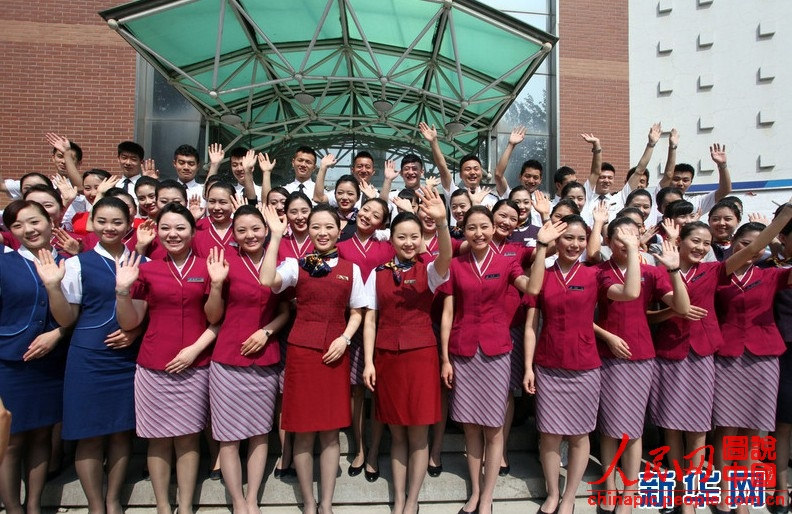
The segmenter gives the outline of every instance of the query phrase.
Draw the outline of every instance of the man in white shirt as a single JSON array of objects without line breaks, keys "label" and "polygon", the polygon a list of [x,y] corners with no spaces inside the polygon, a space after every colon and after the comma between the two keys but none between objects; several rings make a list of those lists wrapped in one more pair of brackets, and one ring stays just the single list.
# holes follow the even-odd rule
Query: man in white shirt
[{"label": "man in white shirt", "polygon": [[[51,159],[56,169],[58,174],[65,175],[78,191],[82,189],[82,177],[79,171],[83,155],[81,147],[75,143],[65,138],[53,133],[47,133],[46,137],[48,141],[52,146],[52,154]],[[21,199],[27,189],[22,187],[22,180],[10,179],[0,180],[0,192],[6,193],[12,200]],[[37,175],[45,176],[46,175],[35,173],[26,173],[23,177],[31,177]],[[35,182],[32,182],[26,186],[29,187]],[[50,182],[48,185],[53,186]]]},{"label": "man in white shirt", "polygon": [[[509,198],[511,190],[505,177],[505,173],[509,160],[514,148],[524,140],[525,132],[525,127],[518,127],[513,129],[505,149],[498,162],[494,171],[494,177],[497,195],[501,198],[505,199]],[[522,164],[519,176],[520,184],[524,186],[531,196],[532,204],[535,200],[535,193],[542,184],[543,172],[543,165],[537,160],[533,159],[529,159]],[[535,209],[531,209],[531,225],[542,227],[541,215]]]},{"label": "man in white shirt", "polygon": [[[316,168],[317,157],[315,150],[307,146],[301,146],[296,150],[291,163],[294,172],[295,180],[283,187],[290,193],[297,191],[304,193],[309,199],[314,197],[315,182],[311,179],[312,175]],[[265,185],[264,189],[269,190]]]},{"label": "man in white shirt", "polygon": [[[238,197],[244,198],[253,203],[262,201],[261,194],[262,188],[254,183],[252,175],[255,166],[256,158],[255,152],[251,153],[250,149],[243,147],[236,147],[230,151],[229,161],[232,174],[237,183],[234,186]],[[207,174],[207,180],[212,176],[218,173],[222,161],[225,155],[225,151],[220,143],[214,143],[209,145],[208,150],[210,165]],[[246,163],[246,155],[248,158]]]},{"label": "man in white shirt", "polygon": [[172,165],[177,175],[178,181],[186,188],[188,196],[188,201],[196,195],[201,199],[202,205],[206,202],[203,197],[203,186],[195,180],[200,164],[200,158],[197,149],[190,145],[185,144],[178,147],[174,152],[174,156]]},{"label": "man in white shirt", "polygon": [[[141,168],[144,158],[144,150],[142,146],[132,141],[123,141],[117,145],[117,156],[121,174],[121,178],[116,186],[130,194],[136,199],[135,186],[137,182],[142,175]],[[151,166],[153,169],[153,161]]]}]

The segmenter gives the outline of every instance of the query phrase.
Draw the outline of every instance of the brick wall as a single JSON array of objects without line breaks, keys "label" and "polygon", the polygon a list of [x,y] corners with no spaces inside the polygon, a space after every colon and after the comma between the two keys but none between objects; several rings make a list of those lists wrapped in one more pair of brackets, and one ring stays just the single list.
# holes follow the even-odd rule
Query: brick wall
[{"label": "brick wall", "polygon": [[121,3],[107,0],[75,0],[66,4],[52,0],[38,0],[34,2],[6,2],[0,13],[0,47],[2,54],[0,89],[3,93],[3,103],[0,109],[0,169],[4,178],[15,178],[31,170],[51,174],[54,169],[49,159],[51,149],[43,136],[50,131],[64,135],[80,144],[84,152],[82,170],[98,167],[116,171],[115,147],[119,141],[132,138],[134,133],[135,51],[114,32],[108,28],[97,12]]},{"label": "brick wall", "polygon": [[[575,167],[580,180],[589,174],[591,159],[590,145],[583,141],[578,134],[591,132],[600,139],[603,147],[603,160],[611,163],[617,168],[617,182],[621,183],[629,168],[635,164],[640,156],[629,156],[629,87],[628,64],[628,9],[626,0],[565,0],[559,3],[559,43],[560,147],[560,164]],[[651,121],[647,119],[647,132]]]}]

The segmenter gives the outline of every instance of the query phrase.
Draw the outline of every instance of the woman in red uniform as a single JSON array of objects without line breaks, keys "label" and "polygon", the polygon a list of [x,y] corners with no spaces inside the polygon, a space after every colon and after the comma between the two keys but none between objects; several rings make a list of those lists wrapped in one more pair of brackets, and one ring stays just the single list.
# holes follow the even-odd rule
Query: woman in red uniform
[{"label": "woman in red uniform", "polygon": [[[308,219],[310,215],[312,206],[311,202],[305,194],[301,192],[295,192],[290,194],[286,201],[284,206],[287,224],[290,232],[282,237],[282,243],[278,248],[278,264],[282,263],[286,258],[301,259],[314,250],[312,241],[308,232]],[[270,231],[275,230],[270,226]]]},{"label": "woman in red uniform", "polygon": [[[627,247],[627,263],[623,283],[613,283],[603,278],[597,268],[586,267],[580,261],[588,236],[587,226],[580,216],[571,215],[561,219],[567,228],[556,239],[538,233],[535,259],[531,271],[528,294],[536,296],[536,305],[529,307],[526,320],[525,355],[525,388],[530,393],[536,392],[537,428],[540,434],[540,454],[548,496],[540,508],[540,513],[560,512],[571,514],[574,507],[574,498],[589,458],[589,433],[595,429],[600,392],[600,360],[597,350],[592,319],[599,294],[606,294],[609,300],[628,301],[639,298],[641,284],[637,236],[622,230],[617,231],[617,239]],[[561,441],[567,435],[569,442],[569,460],[567,478],[562,498],[559,488]],[[555,239],[558,258],[545,272],[545,254],[548,244]],[[537,344],[538,312],[540,307],[543,318],[542,330]]]},{"label": "woman in red uniform", "polygon": [[[450,279],[439,289],[446,294],[441,330],[442,360],[441,376],[446,386],[451,390],[449,398],[451,418],[464,426],[468,468],[471,481],[471,496],[460,512],[491,513],[493,494],[503,454],[503,426],[505,418],[510,375],[510,353],[512,344],[508,326],[502,322],[508,315],[503,300],[510,284],[522,292],[527,288],[528,280],[516,260],[496,254],[489,245],[495,231],[492,214],[485,206],[474,206],[464,215],[463,226],[470,252],[453,259],[450,268]],[[553,225],[547,225],[540,234],[554,233]]]},{"label": "woman in red uniform", "polygon": [[[716,429],[715,455],[716,467],[725,473],[724,467],[732,464],[723,460],[723,442],[725,437],[744,436],[757,436],[760,430],[769,432],[775,429],[779,378],[779,356],[784,353],[786,346],[774,321],[773,308],[776,292],[792,286],[792,269],[755,267],[754,263],[762,257],[765,247],[784,227],[792,218],[792,204],[787,203],[769,226],[753,222],[742,225],[735,233],[732,248],[735,256],[748,253],[749,259],[738,268],[719,277],[715,306],[724,342],[715,354],[715,393],[713,409],[713,424]],[[723,487],[721,509],[726,510],[734,506],[726,503],[729,491]],[[748,513],[748,504],[737,505],[738,514]],[[750,470],[753,463],[751,459],[738,463]],[[728,484],[727,476],[723,476],[723,485]]]},{"label": "woman in red uniform", "polygon": [[[654,370],[654,349],[646,314],[651,305],[662,302],[684,316],[688,311],[691,303],[679,271],[679,256],[675,243],[664,240],[662,253],[656,256],[667,271],[640,262],[641,292],[639,299],[626,302],[609,300],[607,291],[601,291],[598,300],[598,349],[602,362],[598,422],[603,471],[606,471],[615,457],[619,440],[626,434],[629,440],[621,458],[623,470],[629,480],[638,481],[642,452],[642,437]],[[628,231],[638,238],[642,218],[636,215],[637,220],[626,216],[616,218],[607,226],[607,237],[612,253],[611,258],[598,265],[602,277],[610,283],[623,284],[630,251],[617,236],[617,229]],[[619,514],[630,512],[633,498],[628,498],[637,491],[636,486],[625,486],[622,496],[630,499],[620,502]],[[615,473],[609,473],[604,488],[612,497],[616,490]]]},{"label": "woman in red uniform", "polygon": [[118,265],[116,273],[116,302],[117,320],[122,330],[131,330],[142,324],[148,310],[148,324],[139,352],[135,377],[135,408],[137,435],[149,439],[147,464],[155,494],[158,514],[170,514],[171,508],[168,495],[172,456],[175,449],[179,512],[191,514],[199,461],[199,435],[207,424],[209,399],[208,383],[209,379],[210,344],[215,340],[216,327],[207,327],[204,307],[210,279],[205,261],[196,257],[190,249],[196,223],[188,209],[176,202],[164,206],[158,215],[157,228],[160,244],[167,253],[166,259],[140,263],[133,255]]},{"label": "woman in red uniform", "polygon": [[[350,238],[338,243],[339,256],[359,266],[364,281],[368,280],[369,275],[378,266],[392,259],[394,252],[391,242],[375,240],[375,232],[385,227],[389,216],[388,203],[379,198],[370,198],[363,203],[357,215],[354,234]],[[378,458],[379,446],[384,426],[373,418],[371,425],[371,445],[367,456],[365,448],[365,431],[364,410],[365,389],[362,376],[364,366],[362,330],[358,330],[353,338],[349,354],[351,368],[353,432],[355,440],[356,454],[348,470],[349,476],[355,476],[365,469],[365,478],[371,482],[376,481],[379,476]]]},{"label": "woman in red uniform", "polygon": [[235,195],[236,191],[232,184],[222,181],[216,181],[210,186],[207,194],[206,207],[207,216],[197,221],[195,238],[193,243],[193,247],[198,257],[206,258],[212,248],[219,247],[231,253],[236,252],[232,223],[232,215],[238,206]]},{"label": "woman in red uniform", "polygon": [[[313,448],[317,432],[320,440],[320,497],[322,512],[331,512],[337,470],[340,458],[339,429],[351,424],[348,344],[362,321],[362,310],[368,304],[360,271],[357,265],[338,257],[336,244],[340,230],[340,221],[334,209],[328,206],[317,206],[309,216],[307,226],[315,251],[300,259],[288,258],[275,270],[278,250],[285,227],[273,208],[267,207],[264,217],[273,234],[260,273],[261,283],[278,293],[289,287],[295,287],[298,308],[295,323],[289,336],[284,387],[282,428],[295,434],[293,459],[296,467],[306,514],[317,514],[313,490]],[[349,319],[344,319],[348,307]]]},{"label": "woman in red uniform", "polygon": [[365,365],[363,377],[367,387],[374,392],[377,419],[389,426],[392,438],[391,455],[395,514],[418,512],[418,495],[428,466],[428,427],[440,419],[439,363],[430,315],[435,289],[446,279],[451,256],[451,242],[443,199],[433,190],[425,189],[420,213],[433,218],[438,232],[438,256],[426,266],[418,257],[422,245],[421,222],[413,213],[400,213],[391,224],[391,242],[396,254],[393,260],[377,268],[366,284],[371,308],[366,312],[364,329]]},{"label": "woman in red uniform", "polygon": [[[260,284],[259,275],[263,261],[266,226],[263,216],[255,207],[245,205],[236,210],[231,229],[239,251],[225,253],[217,247],[209,252],[209,272],[212,280],[210,293],[205,308],[208,322],[216,324],[223,322],[212,354],[209,388],[213,438],[220,442],[219,457],[224,483],[231,497],[235,514],[258,513],[258,493],[264,474],[268,448],[268,435],[273,425],[275,401],[278,391],[278,365],[280,361],[280,349],[274,334],[286,325],[288,318],[288,304],[279,302],[279,297]],[[239,443],[248,439],[247,490],[243,495]],[[213,187],[209,196],[210,207]]]}]

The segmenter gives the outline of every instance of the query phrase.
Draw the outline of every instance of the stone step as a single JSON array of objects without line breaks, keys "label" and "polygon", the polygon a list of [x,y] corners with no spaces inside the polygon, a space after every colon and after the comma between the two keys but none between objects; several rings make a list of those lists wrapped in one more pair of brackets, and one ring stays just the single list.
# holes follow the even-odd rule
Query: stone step
[{"label": "stone step", "polygon": [[[511,473],[504,477],[499,477],[495,493],[496,500],[530,500],[545,496],[545,486],[538,455],[532,452],[514,452],[511,457]],[[468,495],[466,458],[463,453],[449,453],[444,456],[444,472],[438,477],[426,477],[420,496],[422,503],[463,503]],[[381,478],[373,483],[367,482],[362,474],[355,477],[348,477],[345,466],[339,467],[334,501],[339,504],[357,504],[388,505],[392,500],[390,465],[384,458],[381,464]],[[86,501],[73,466],[55,480],[48,483],[43,495],[43,505],[47,507],[85,507]],[[297,478],[288,478],[284,480],[275,479],[272,474],[276,459],[269,459],[266,479],[260,499],[262,506],[295,506],[301,503]],[[130,466],[129,481],[123,492],[122,503],[134,507],[146,507],[155,505],[151,483],[141,478],[143,459],[136,455]],[[222,483],[201,477],[197,486],[195,503],[204,507],[229,505],[230,499]],[[582,483],[578,489],[578,497],[590,494],[586,482],[598,479],[602,475],[598,461],[591,459]],[[175,503],[175,479],[171,487],[171,497]],[[315,466],[315,480],[318,480],[318,466]]]}]

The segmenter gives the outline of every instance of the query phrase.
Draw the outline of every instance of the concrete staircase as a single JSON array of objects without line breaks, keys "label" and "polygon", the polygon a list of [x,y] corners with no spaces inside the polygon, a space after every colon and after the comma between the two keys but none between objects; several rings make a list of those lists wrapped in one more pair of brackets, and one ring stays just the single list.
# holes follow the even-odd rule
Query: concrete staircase
[{"label": "concrete staircase", "polygon": [[[545,497],[545,486],[537,451],[537,435],[533,418],[527,418],[523,425],[513,427],[509,442],[511,473],[505,477],[499,477],[494,497],[500,501],[523,501]],[[334,502],[339,505],[369,505],[380,513],[392,500],[393,493],[390,486],[389,439],[387,432],[382,442],[380,460],[381,478],[373,483],[367,482],[362,474],[355,477],[348,477],[347,468],[352,458],[350,451],[352,440],[351,431],[342,431],[340,439],[342,454]],[[464,449],[464,436],[450,425],[444,440],[443,466],[445,471],[437,478],[426,476],[420,496],[422,504],[448,505],[448,512],[456,512],[468,496],[467,471]],[[263,512],[274,512],[267,507],[292,507],[285,512],[296,512],[301,502],[297,478],[276,479],[271,475],[279,453],[277,438],[273,435],[264,486],[260,499]],[[43,503],[45,507],[81,508],[86,506],[86,501],[72,465],[48,484],[44,492]],[[130,507],[147,509],[155,504],[151,483],[143,477],[142,472],[145,459],[145,444],[137,442],[122,503]],[[222,482],[209,480],[206,475],[207,464],[203,461],[196,492],[195,504],[204,507],[220,507],[231,504]],[[592,457],[577,496],[583,497],[589,495],[589,486],[584,482],[598,479],[602,475],[598,461]],[[172,502],[175,502],[175,477],[171,486]],[[596,448],[596,442],[592,436],[592,447]],[[318,476],[318,464],[314,470]]]}]

